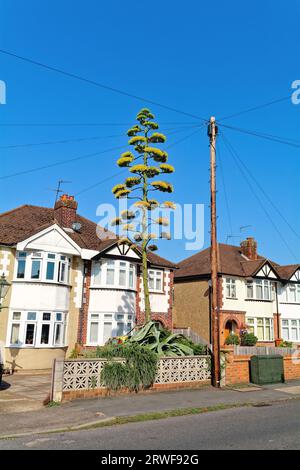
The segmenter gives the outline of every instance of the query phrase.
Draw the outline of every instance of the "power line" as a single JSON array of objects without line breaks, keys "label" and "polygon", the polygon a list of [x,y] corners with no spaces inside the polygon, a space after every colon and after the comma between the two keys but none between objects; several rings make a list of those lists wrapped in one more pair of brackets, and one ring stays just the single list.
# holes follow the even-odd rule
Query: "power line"
[{"label": "power line", "polygon": [[226,207],[228,220],[230,231],[230,236],[233,236],[233,231],[231,215],[230,210],[228,195],[226,186],[224,173],[223,169],[223,165],[221,156],[220,145],[217,145],[218,152],[216,152],[217,157],[219,157],[218,160],[218,161],[220,164],[221,175],[225,198]]},{"label": "power line", "polygon": [[233,158],[233,159],[248,185],[251,191],[261,207],[263,211],[277,233],[288,250],[295,259],[297,259],[297,257],[285,239],[275,223],[256,192],[251,182],[248,177],[246,172],[243,168],[241,161],[236,151],[225,136],[222,131],[221,135],[226,147]]},{"label": "power line", "polygon": [[[123,133],[124,134],[118,134],[103,136],[97,136],[85,138],[68,139],[48,141],[35,143],[18,144],[12,145],[0,146],[0,149],[7,149],[20,148],[38,146],[46,145],[61,144],[76,142],[80,142],[98,140],[109,138],[114,138],[123,137],[127,134]],[[195,126],[185,126],[181,128],[175,128],[173,127],[168,129],[164,129],[164,131],[169,133],[169,135],[189,129],[192,127],[199,127],[199,125]],[[168,132],[172,130],[174,130],[174,132]]]},{"label": "power line", "polygon": [[[24,170],[10,174],[2,176],[0,176],[0,180],[2,180],[26,174],[31,173],[50,168],[58,166],[76,161],[85,159],[98,155],[106,153],[111,151],[123,149],[124,145],[116,147],[115,147],[101,151],[87,154],[58,162]],[[178,129],[171,134],[173,134],[181,132],[186,130],[188,129]],[[197,126],[197,131],[195,131],[196,133],[198,130],[204,126]]]},{"label": "power line", "polygon": [[117,146],[119,147],[114,147],[104,150],[76,157],[58,162],[24,170],[10,174],[2,176],[0,176],[0,180],[8,179],[13,177],[27,174],[50,168],[77,161],[89,158],[106,153],[117,150],[123,149],[125,147],[123,146]]},{"label": "power line", "polygon": [[[132,122],[128,123],[129,122],[117,123],[112,123],[0,123],[0,127],[58,127],[83,127],[87,126],[94,127],[100,127],[102,126],[107,127],[114,126],[118,127],[123,126],[132,126]],[[176,122],[168,121],[166,122],[160,122],[160,125],[196,125],[198,122],[187,122],[189,121],[181,122]]]},{"label": "power line", "polygon": [[261,138],[279,143],[298,148],[300,147],[300,141],[296,139],[286,138],[278,136],[277,136],[273,134],[262,133],[258,131],[249,130],[236,127],[222,124],[219,124],[220,126],[246,134],[252,135]]},{"label": "power line", "polygon": [[[110,176],[83,189],[74,195],[76,196],[80,195],[88,191],[93,189],[98,186],[120,175],[125,174],[126,170],[122,170],[122,171],[115,173],[114,174]],[[201,129],[205,126],[204,124],[197,129],[197,130],[190,134],[180,139],[166,147],[166,149],[169,149],[181,143],[185,140],[197,133],[200,129]]]},{"label": "power line", "polygon": [[69,72],[63,70],[37,61],[5,50],[0,48],[0,53],[4,54],[8,56],[16,58],[23,61],[57,73],[78,80],[98,87],[125,96],[144,102],[154,105],[167,110],[175,112],[180,114],[207,122],[207,119],[190,113],[185,112],[180,110],[157,102],[146,98],[135,95],[120,89],[103,84],[94,80],[88,79],[79,75]]},{"label": "power line", "polygon": [[285,97],[270,101],[260,105],[255,106],[239,112],[222,117],[218,120],[219,122],[248,113],[260,109],[285,101],[291,98],[290,95],[289,96],[285,96]]}]

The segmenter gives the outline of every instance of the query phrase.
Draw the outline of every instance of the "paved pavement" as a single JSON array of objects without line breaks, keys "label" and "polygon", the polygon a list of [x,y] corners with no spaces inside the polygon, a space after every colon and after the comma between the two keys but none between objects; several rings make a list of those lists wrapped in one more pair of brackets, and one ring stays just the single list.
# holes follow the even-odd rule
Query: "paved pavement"
[{"label": "paved pavement", "polygon": [[51,377],[50,373],[36,374],[29,374],[31,375],[22,374],[4,375],[0,389],[0,414],[13,412],[15,413],[29,411],[42,408],[43,406],[43,402],[49,393],[50,391]]},{"label": "paved pavement", "polygon": [[223,404],[268,403],[300,397],[300,381],[294,381],[289,383],[260,387],[245,387],[238,389],[215,389],[209,386],[194,390],[184,390],[168,392],[127,395],[112,397],[76,400],[52,407],[46,407],[34,409],[29,412],[8,412],[1,414],[1,420],[0,437],[22,433],[33,433],[37,434],[46,430],[66,429],[72,427],[105,419],[116,416],[124,416],[150,412],[171,410],[182,408],[208,407]]},{"label": "paved pavement", "polygon": [[[29,436],[8,440],[0,440],[0,449],[79,449],[112,450],[116,449],[127,450],[150,449],[179,451],[186,449],[194,450],[215,449],[278,449],[300,449],[300,400],[292,400],[267,406],[231,409],[198,415],[177,417],[154,421],[126,424],[124,425],[39,436]],[[201,453],[199,457],[201,462]]]}]

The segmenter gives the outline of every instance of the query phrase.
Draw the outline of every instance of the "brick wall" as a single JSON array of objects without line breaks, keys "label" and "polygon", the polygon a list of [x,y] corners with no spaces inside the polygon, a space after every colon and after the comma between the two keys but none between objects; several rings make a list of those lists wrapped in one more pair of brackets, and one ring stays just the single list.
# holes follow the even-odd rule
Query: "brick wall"
[{"label": "brick wall", "polygon": [[89,307],[90,290],[91,276],[91,261],[84,261],[84,269],[83,300],[82,307],[80,311],[79,319],[78,332],[78,343],[84,345],[82,344],[86,344],[87,338],[88,313]]},{"label": "brick wall", "polygon": [[[235,356],[231,353],[226,354],[226,385],[249,383],[250,381],[250,356]],[[300,379],[300,357],[296,358],[289,356],[284,356],[284,376],[286,380]]]}]

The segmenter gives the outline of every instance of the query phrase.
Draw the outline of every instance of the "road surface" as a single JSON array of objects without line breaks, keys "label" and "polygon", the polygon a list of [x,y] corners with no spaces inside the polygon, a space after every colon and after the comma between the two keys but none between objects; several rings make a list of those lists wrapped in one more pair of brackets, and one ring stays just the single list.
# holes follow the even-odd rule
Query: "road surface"
[{"label": "road surface", "polygon": [[267,406],[239,408],[206,413],[199,415],[187,416],[101,428],[54,434],[29,436],[10,440],[0,440],[0,449],[93,449],[97,450],[134,449],[174,450],[231,449],[300,449],[300,400],[292,400]]}]

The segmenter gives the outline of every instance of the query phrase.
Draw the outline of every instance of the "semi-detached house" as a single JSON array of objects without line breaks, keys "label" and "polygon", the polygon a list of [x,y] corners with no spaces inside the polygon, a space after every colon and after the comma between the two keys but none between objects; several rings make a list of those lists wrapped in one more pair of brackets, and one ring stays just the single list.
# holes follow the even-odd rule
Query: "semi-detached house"
[{"label": "semi-detached house", "polygon": [[[0,275],[4,274],[11,286],[3,302],[0,314],[0,343],[1,361],[5,366],[16,370],[51,368],[53,359],[69,355],[77,343],[89,347],[102,345],[112,336],[124,335],[136,325],[144,323],[144,313],[141,271],[141,255],[138,248],[133,248],[128,244],[119,244],[115,236],[77,213],[77,203],[72,196],[63,195],[52,208],[24,205],[0,215]],[[154,319],[168,328],[172,328],[173,263],[153,253],[148,253],[150,301]]]},{"label": "semi-detached house", "polygon": [[[242,329],[246,328],[257,336],[260,345],[274,345],[276,341],[282,339],[300,345],[300,264],[288,265],[280,265],[257,253],[257,243],[252,237],[248,237],[240,246],[218,244],[218,308],[220,327],[220,345],[224,344],[226,338],[231,332],[238,333]],[[174,310],[173,321],[176,328],[190,328],[208,342],[211,342],[210,301],[210,247],[178,263],[178,269],[175,273],[174,302]]]}]

